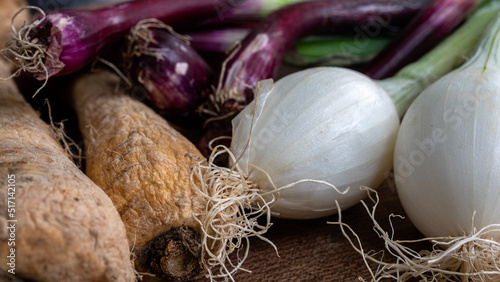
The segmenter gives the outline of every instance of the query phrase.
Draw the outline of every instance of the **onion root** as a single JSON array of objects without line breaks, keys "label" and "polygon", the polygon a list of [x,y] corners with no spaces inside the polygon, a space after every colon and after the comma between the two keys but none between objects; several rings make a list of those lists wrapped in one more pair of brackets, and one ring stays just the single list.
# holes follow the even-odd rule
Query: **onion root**
[{"label": "onion root", "polygon": [[[416,240],[395,240],[391,219],[395,217],[402,217],[391,213],[389,220],[392,232],[385,231],[375,219],[375,213],[379,200],[378,194],[374,189],[367,187],[360,188],[366,190],[373,205],[371,209],[365,201],[361,202],[373,222],[375,232],[385,243],[386,251],[376,252],[372,251],[366,252],[363,248],[360,239],[352,228],[342,221],[341,212],[338,204],[338,221],[328,223],[339,225],[342,233],[353,247],[362,257],[371,275],[371,281],[379,281],[390,278],[399,281],[407,281],[417,277],[424,281],[491,281],[500,279],[500,243],[498,239],[500,235],[500,224],[492,224],[478,230],[473,227],[468,234],[464,231],[463,236],[456,236],[424,238]],[[430,241],[433,245],[432,250],[415,251],[406,244]],[[382,260],[386,252],[396,259],[395,264]],[[370,268],[369,262],[377,265],[376,271]]]}]

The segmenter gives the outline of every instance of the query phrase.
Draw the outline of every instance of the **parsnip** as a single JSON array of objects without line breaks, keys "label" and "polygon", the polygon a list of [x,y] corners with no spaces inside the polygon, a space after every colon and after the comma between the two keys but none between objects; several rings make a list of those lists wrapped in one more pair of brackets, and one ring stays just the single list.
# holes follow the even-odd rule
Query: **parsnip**
[{"label": "parsnip", "polygon": [[131,249],[137,256],[135,263],[137,271],[152,273],[161,278],[176,279],[190,279],[199,275],[203,268],[201,264],[200,227],[194,217],[194,213],[201,213],[205,206],[204,199],[193,189],[189,178],[193,165],[202,159],[201,154],[192,143],[174,129],[161,117],[145,105],[131,97],[123,89],[117,89],[120,80],[115,74],[104,71],[86,74],[78,79],[72,89],[73,104],[78,116],[85,143],[86,167],[86,174],[108,194],[118,210],[126,226]]},{"label": "parsnip", "polygon": [[[1,80],[0,86],[0,267],[3,271],[14,272],[17,277],[38,281],[135,281],[135,275],[130,258],[125,228],[116,209],[107,195],[86,176],[72,161],[56,139],[52,130],[38,115],[23,98],[12,80]],[[0,76],[5,77],[9,75],[5,64],[0,62],[2,69]]]}]

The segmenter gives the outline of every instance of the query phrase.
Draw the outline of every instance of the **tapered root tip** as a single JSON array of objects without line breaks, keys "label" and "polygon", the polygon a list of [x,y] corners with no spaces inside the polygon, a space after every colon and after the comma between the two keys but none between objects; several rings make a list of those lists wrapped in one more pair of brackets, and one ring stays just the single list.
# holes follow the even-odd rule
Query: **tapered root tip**
[{"label": "tapered root tip", "polygon": [[148,272],[152,273],[158,277],[163,279],[174,280],[191,280],[197,278],[201,278],[203,274],[203,268],[201,258],[201,238],[199,233],[191,229],[184,227],[172,229],[172,230],[155,238],[148,243],[138,259],[140,264],[146,267]]},{"label": "tapered root tip", "polygon": [[194,271],[196,271],[197,264],[196,258],[192,254],[188,253],[185,247],[182,242],[174,241],[170,241],[164,251],[164,256],[160,260],[160,267],[163,273],[169,276],[183,278],[181,277],[189,276]]}]

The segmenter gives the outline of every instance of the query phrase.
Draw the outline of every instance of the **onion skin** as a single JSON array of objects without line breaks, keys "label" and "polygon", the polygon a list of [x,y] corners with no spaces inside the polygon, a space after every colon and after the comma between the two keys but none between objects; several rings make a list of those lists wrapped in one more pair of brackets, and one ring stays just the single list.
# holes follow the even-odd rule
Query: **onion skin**
[{"label": "onion skin", "polygon": [[155,54],[143,53],[133,59],[133,65],[129,71],[136,84],[142,85],[145,89],[147,98],[155,109],[164,115],[185,115],[193,111],[201,105],[212,90],[212,84],[215,76],[213,71],[204,59],[190,46],[182,39],[174,35],[167,30],[158,28],[153,28],[149,30],[153,40],[148,43],[144,43],[141,49],[156,49]]},{"label": "onion skin", "polygon": [[[394,156],[396,185],[403,207],[416,227],[426,236],[471,236],[477,230],[500,224],[500,175],[498,171],[500,155],[500,68],[498,63],[500,58],[500,15],[497,11],[483,33],[482,40],[473,56],[464,65],[437,81],[421,93],[408,109],[399,132]],[[493,238],[500,243],[500,232],[497,231]]]}]

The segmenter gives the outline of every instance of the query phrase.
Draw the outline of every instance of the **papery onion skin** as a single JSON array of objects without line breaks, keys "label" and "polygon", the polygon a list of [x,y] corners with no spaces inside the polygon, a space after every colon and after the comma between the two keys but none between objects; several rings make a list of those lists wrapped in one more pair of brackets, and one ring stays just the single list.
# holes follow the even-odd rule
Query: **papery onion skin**
[{"label": "papery onion skin", "polygon": [[395,178],[398,194],[405,211],[415,226],[427,237],[441,236],[459,236],[471,233],[472,226],[479,229],[491,224],[500,223],[500,129],[500,70],[497,66],[476,64],[461,68],[447,75],[420,94],[408,110],[402,122],[396,145],[394,159]]},{"label": "papery onion skin", "polygon": [[[244,153],[238,163],[247,174],[248,179],[259,185],[263,192],[268,192],[273,190],[263,171],[267,173],[277,187],[304,179],[322,180],[334,185],[341,190],[351,187],[347,195],[341,195],[329,186],[315,183],[303,183],[281,191],[277,203],[271,208],[276,217],[295,219],[314,219],[337,213],[335,201],[338,200],[343,210],[356,204],[367,195],[359,186],[378,187],[392,168],[392,155],[399,126],[399,119],[394,105],[385,92],[366,76],[351,70],[333,67],[319,67],[308,69],[291,74],[279,80],[268,94],[261,90],[256,99],[247,106],[233,121],[233,138],[230,149],[237,157]],[[244,150],[249,136],[255,102],[258,106],[257,112],[263,111],[256,115],[250,138],[248,149]]]}]

